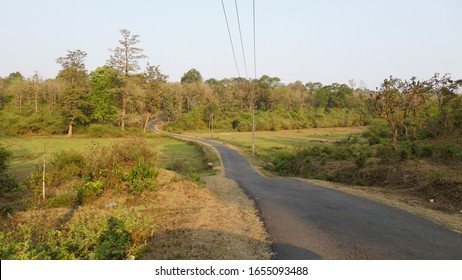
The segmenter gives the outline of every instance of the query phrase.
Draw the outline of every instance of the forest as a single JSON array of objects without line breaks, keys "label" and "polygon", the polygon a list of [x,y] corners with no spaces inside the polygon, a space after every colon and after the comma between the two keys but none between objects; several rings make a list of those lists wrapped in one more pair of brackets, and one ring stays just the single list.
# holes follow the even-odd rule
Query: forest
[{"label": "forest", "polygon": [[426,80],[417,80],[414,76],[407,80],[391,77],[385,80],[379,88],[372,90],[357,87],[354,80],[349,80],[349,85],[334,83],[326,86],[318,82],[308,82],[296,81],[285,85],[278,77],[264,75],[257,79],[247,79],[240,77],[218,80],[214,78],[204,79],[198,70],[192,69],[183,74],[180,83],[168,82],[168,76],[161,72],[160,66],[147,64],[146,68],[141,71],[139,60],[146,58],[142,49],[138,48],[139,37],[124,29],[120,31],[122,37],[105,64],[89,72],[85,66],[86,51],[80,50],[70,51],[55,60],[62,68],[54,79],[43,79],[37,70],[31,77],[24,77],[19,71],[0,78],[0,136],[33,135],[73,135],[74,131],[84,133],[101,130],[101,125],[118,126],[122,131],[127,127],[142,128],[145,132],[152,118],[163,117],[168,123],[165,128],[172,131],[210,130],[213,114],[214,128],[219,131],[251,131],[251,113],[253,105],[256,111],[256,130],[277,130],[330,127],[364,126],[379,117],[387,122],[392,132],[392,142],[395,146],[399,137],[405,137],[407,141],[421,137],[435,137],[460,132],[462,120],[461,97],[459,93],[461,86],[461,80],[452,79],[449,74],[441,75],[437,73]]}]

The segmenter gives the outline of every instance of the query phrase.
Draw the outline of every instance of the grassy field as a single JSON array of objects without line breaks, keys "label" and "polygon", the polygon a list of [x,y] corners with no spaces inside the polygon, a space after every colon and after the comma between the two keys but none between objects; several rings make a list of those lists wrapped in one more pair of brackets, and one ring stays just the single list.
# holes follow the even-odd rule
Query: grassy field
[{"label": "grassy field", "polygon": [[[260,131],[255,133],[255,147],[257,155],[263,159],[268,159],[275,153],[282,150],[292,150],[295,148],[300,148],[311,147],[320,143],[332,143],[353,134],[358,135],[364,131],[366,127],[343,127],[339,128],[318,128],[298,130],[270,131]],[[214,139],[226,143],[233,145],[240,148],[246,153],[251,152],[251,142],[252,132],[222,132],[220,133],[214,133]],[[212,139],[211,133],[184,133],[188,135],[201,138]]]},{"label": "grassy field", "polygon": [[[45,147],[47,152],[47,163],[51,160],[54,154],[64,150],[72,150],[80,152],[88,152],[99,147],[110,146],[118,143],[122,143],[132,141],[137,138],[88,138],[80,137],[70,138],[62,136],[54,136],[50,137],[30,137],[6,138],[1,140],[2,145],[13,153],[10,164],[10,169],[15,177],[22,179],[26,178],[36,167],[42,163]],[[195,144],[174,139],[174,138],[157,135],[153,135],[145,139],[152,149],[158,152],[159,162],[163,168],[171,169],[175,169],[175,163],[181,162],[183,168],[189,171],[198,171],[204,168],[201,147]]]},{"label": "grassy field", "polygon": [[[26,188],[16,193],[0,194],[0,259],[128,259],[138,258],[147,259],[269,259],[271,255],[268,238],[255,206],[235,182],[205,170],[205,162],[218,160],[211,150],[192,143],[160,135],[148,135],[147,137],[101,138],[34,137],[2,139],[1,144],[13,152],[13,159],[10,165],[14,175],[23,179]],[[73,150],[85,156],[86,162],[93,161],[96,165],[76,165],[68,160],[64,169],[59,169],[58,164],[49,164],[46,205],[39,203],[41,199],[35,191],[38,185],[28,177],[41,162],[45,144],[47,148],[47,161],[51,162],[55,154],[68,150]],[[134,193],[128,184],[137,183],[149,179],[140,162],[146,162],[143,158],[154,160],[148,164],[156,170],[155,181],[143,190]],[[149,146],[155,153],[149,152],[138,155],[141,145]],[[137,181],[130,181],[130,177],[141,175]],[[80,159],[69,153],[67,159]]]}]

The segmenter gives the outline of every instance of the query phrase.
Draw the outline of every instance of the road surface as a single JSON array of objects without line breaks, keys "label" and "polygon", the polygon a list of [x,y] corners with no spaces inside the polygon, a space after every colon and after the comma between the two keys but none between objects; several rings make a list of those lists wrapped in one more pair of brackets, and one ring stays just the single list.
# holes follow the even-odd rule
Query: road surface
[{"label": "road surface", "polygon": [[[214,146],[221,155],[226,177],[235,180],[255,202],[260,211],[272,242],[275,259],[431,259],[455,259],[462,260],[462,235],[418,216],[392,207],[331,189],[288,178],[270,178],[262,176],[252,168],[245,158],[236,151],[222,144],[213,141],[194,138],[182,135],[173,136],[198,141]],[[152,123],[154,130],[157,122]]]}]

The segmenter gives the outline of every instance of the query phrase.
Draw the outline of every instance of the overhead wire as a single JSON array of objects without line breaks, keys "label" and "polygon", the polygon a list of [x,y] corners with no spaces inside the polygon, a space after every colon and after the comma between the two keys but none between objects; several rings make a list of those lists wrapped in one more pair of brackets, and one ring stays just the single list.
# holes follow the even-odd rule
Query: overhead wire
[{"label": "overhead wire", "polygon": [[253,43],[254,61],[254,78],[257,79],[257,72],[256,55],[256,18],[255,13],[256,15],[255,8],[255,0],[253,0]]},{"label": "overhead wire", "polygon": [[228,19],[226,12],[225,6],[223,0],[221,0],[222,5],[224,14],[227,27],[229,37],[232,50],[234,60],[237,72],[238,72],[238,76],[241,77],[240,73],[239,68],[236,57],[235,52],[234,46],[231,33],[230,30]]},{"label": "overhead wire", "polygon": [[243,58],[244,65],[246,77],[247,79],[249,78],[248,73],[246,59],[244,48],[242,33],[241,28],[239,12],[237,1],[238,0],[235,0],[235,6],[237,19],[238,27],[240,38],[241,47]]}]

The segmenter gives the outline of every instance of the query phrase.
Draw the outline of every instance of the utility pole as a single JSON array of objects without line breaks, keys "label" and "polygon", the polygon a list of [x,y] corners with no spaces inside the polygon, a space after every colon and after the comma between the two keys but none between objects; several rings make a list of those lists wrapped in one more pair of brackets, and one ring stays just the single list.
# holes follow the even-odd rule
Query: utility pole
[{"label": "utility pole", "polygon": [[255,153],[255,144],[254,140],[255,128],[255,104],[253,100],[252,103],[252,154],[254,157]]},{"label": "utility pole", "polygon": [[46,144],[44,144],[44,149],[43,166],[42,183],[42,197],[44,205],[45,205],[46,194],[45,193],[46,182],[45,178],[46,172]]},{"label": "utility pole", "polygon": [[215,114],[211,113],[211,126],[212,136],[212,140],[214,137],[214,115]]}]

